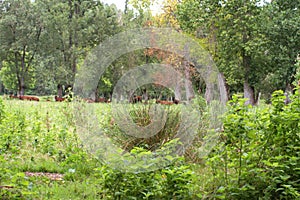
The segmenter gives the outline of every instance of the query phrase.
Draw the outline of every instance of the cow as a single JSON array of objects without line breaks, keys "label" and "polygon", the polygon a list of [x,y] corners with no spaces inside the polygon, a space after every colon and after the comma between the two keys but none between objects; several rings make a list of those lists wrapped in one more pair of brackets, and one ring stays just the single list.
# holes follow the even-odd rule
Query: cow
[{"label": "cow", "polygon": [[172,105],[175,103],[171,101],[167,101],[157,100],[156,101],[157,104],[168,105]]},{"label": "cow", "polygon": [[83,102],[84,101],[88,103],[94,103],[95,101],[89,98],[83,98]]},{"label": "cow", "polygon": [[107,103],[108,100],[104,97],[99,97],[101,98],[97,98],[95,102],[102,103]]},{"label": "cow", "polygon": [[24,96],[19,96],[19,99],[22,100],[36,101],[39,101],[39,98],[37,97],[32,96],[28,96],[22,95]]},{"label": "cow", "polygon": [[168,101],[156,100],[157,105],[158,104],[167,105],[171,105],[176,104],[176,105],[180,103],[180,101],[176,99],[173,99],[173,101]]},{"label": "cow", "polygon": [[134,96],[133,100],[132,98],[132,103],[136,103],[140,102],[141,104],[142,100],[142,96]]},{"label": "cow", "polygon": [[18,99],[20,98],[16,95],[11,94],[10,96],[9,94],[9,98],[14,99]]},{"label": "cow", "polygon": [[66,100],[66,98],[58,97],[60,96],[56,96],[54,97],[56,102],[62,102]]}]

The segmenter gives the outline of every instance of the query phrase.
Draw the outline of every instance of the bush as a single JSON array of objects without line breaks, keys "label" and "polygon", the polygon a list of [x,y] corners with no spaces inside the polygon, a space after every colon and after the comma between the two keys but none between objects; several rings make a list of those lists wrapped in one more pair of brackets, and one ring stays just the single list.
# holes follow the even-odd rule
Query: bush
[{"label": "bush", "polygon": [[[153,151],[158,149],[162,147],[162,145],[168,142],[173,139],[177,132],[179,128],[180,124],[180,106],[165,106],[166,116],[166,122],[161,130],[155,135],[151,137],[145,138],[138,138],[131,136],[124,132],[119,128],[117,124],[112,125],[108,127],[106,134],[112,138],[116,144],[120,145],[124,150],[129,151],[133,149],[134,147],[138,147]],[[149,113],[151,105],[136,104],[138,105],[128,105],[128,111],[134,123],[140,126],[145,126],[149,124],[151,120],[150,114]]]},{"label": "bush", "polygon": [[282,91],[277,91],[273,93],[272,104],[262,107],[253,107],[244,105],[246,100],[236,96],[229,103],[229,108],[224,117],[224,131],[221,137],[222,139],[215,150],[208,160],[208,164],[214,172],[214,179],[211,180],[220,183],[212,188],[207,188],[215,198],[224,199],[295,199],[300,198],[300,156],[299,148],[300,118],[300,100],[299,95],[293,95],[291,104],[285,105],[284,102],[285,97]]},{"label": "bush", "polygon": [[103,166],[96,169],[96,173],[99,181],[101,182],[100,185],[103,185],[103,192],[104,190],[103,198],[108,199],[167,199],[165,200],[174,199],[194,199],[194,198],[191,192],[192,187],[192,180],[194,175],[192,171],[189,166],[184,164],[183,158],[177,158],[175,162],[171,165],[163,169],[158,170],[149,172],[139,173],[126,173],[115,170],[107,166]]}]

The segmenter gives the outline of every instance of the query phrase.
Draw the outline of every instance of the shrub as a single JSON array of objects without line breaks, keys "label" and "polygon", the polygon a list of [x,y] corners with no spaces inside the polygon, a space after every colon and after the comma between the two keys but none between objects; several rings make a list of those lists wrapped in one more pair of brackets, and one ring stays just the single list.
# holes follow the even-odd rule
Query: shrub
[{"label": "shrub", "polygon": [[[123,150],[129,151],[135,147],[140,147],[149,150],[153,151],[160,148],[165,143],[173,139],[177,132],[179,128],[180,122],[180,106],[165,106],[166,118],[166,122],[160,131],[155,135],[151,137],[145,138],[138,138],[131,136],[124,132],[119,128],[117,124],[111,125],[107,130],[106,134],[112,138],[115,143],[121,146]],[[151,120],[151,118],[149,113],[151,105],[135,104],[137,105],[128,105],[128,111],[134,123],[140,126],[145,126],[149,124]]]},{"label": "shrub", "polygon": [[224,131],[221,137],[221,140],[214,152],[210,156],[208,164],[214,172],[214,182],[217,178],[219,184],[212,188],[209,188],[213,197],[221,199],[296,199],[300,197],[300,159],[299,155],[300,111],[300,99],[298,95],[293,96],[291,104],[285,105],[284,102],[285,97],[282,91],[277,91],[273,93],[272,104],[264,107],[253,107],[244,105],[246,100],[236,96],[229,103],[229,108],[224,117]]},{"label": "shrub", "polygon": [[[175,199],[194,199],[194,198],[191,192],[192,186],[192,180],[194,175],[190,167],[184,163],[183,158],[176,158],[176,161],[174,160],[173,164],[163,169],[158,170],[149,172],[137,173],[125,173],[111,168],[107,166],[103,166],[100,168],[95,169],[98,180],[103,187],[103,198],[106,199]],[[139,154],[143,152],[139,152]]]}]

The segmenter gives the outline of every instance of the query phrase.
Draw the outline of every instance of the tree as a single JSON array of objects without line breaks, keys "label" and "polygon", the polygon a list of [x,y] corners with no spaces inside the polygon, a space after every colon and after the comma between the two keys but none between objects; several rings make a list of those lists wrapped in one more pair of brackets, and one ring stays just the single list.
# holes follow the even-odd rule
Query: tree
[{"label": "tree", "polygon": [[177,8],[179,1],[177,0],[164,0],[163,2],[162,13],[156,16],[155,15],[154,21],[155,19],[155,24],[159,27],[171,27],[178,30],[179,29],[179,25],[178,20],[176,16]]},{"label": "tree", "polygon": [[[212,56],[217,63],[219,57],[217,53],[218,49],[218,42],[217,38],[219,29],[220,21],[220,15],[222,6],[219,0],[186,0],[177,5],[177,10],[175,14],[177,18],[181,28],[186,32],[192,36],[196,37],[199,42]],[[227,102],[228,98],[228,91],[229,89],[227,84],[223,73],[219,73],[218,78],[220,85],[220,94],[222,98],[222,102]],[[208,84],[205,88],[201,87],[201,81],[198,81],[199,89],[197,90],[205,90],[205,100],[210,101],[212,89]]]},{"label": "tree", "polygon": [[[178,15],[181,26],[188,31],[194,31],[198,37],[205,39],[208,43],[207,47],[213,54],[219,70],[224,73],[228,85],[236,91],[243,90],[245,98],[249,99],[248,103],[255,104],[257,97],[257,83],[263,79],[267,73],[268,68],[265,56],[264,56],[266,48],[265,41],[265,37],[260,28],[261,14],[262,7],[258,5],[259,0],[247,0],[243,1],[237,0],[222,1],[194,0],[186,0],[180,5]],[[197,9],[190,9],[188,7],[191,2]],[[189,23],[189,21],[196,22],[195,24]],[[192,14],[188,12],[192,10]],[[195,10],[198,9],[199,13]]]},{"label": "tree", "polygon": [[[98,83],[98,87],[96,95],[97,98],[98,94],[97,93],[101,94],[105,96],[109,96],[112,94],[113,86],[115,86],[122,75],[133,67],[141,65],[145,63],[150,62],[149,57],[145,56],[143,50],[135,50],[137,51],[130,52],[123,55],[112,63],[110,67],[106,70],[103,76]],[[119,21],[120,27],[119,31],[123,31],[129,29],[144,27],[144,26],[151,21],[152,17],[150,10],[151,1],[147,0],[139,1],[133,0],[131,1],[126,1],[125,8],[126,6],[125,12],[121,16]],[[129,99],[135,91],[129,91]],[[134,9],[129,9],[129,4]],[[140,96],[141,87],[140,91],[136,91]]]},{"label": "tree", "polygon": [[229,70],[235,74],[234,78],[240,78],[243,83],[244,97],[250,99],[245,103],[255,104],[257,99],[257,91],[255,94],[255,84],[260,81],[262,76],[266,73],[266,66],[264,66],[264,44],[264,35],[260,33],[258,22],[261,10],[261,7],[257,6],[258,1],[238,1],[234,0],[229,2],[223,7],[222,26],[220,27],[221,31],[219,36],[221,52],[219,50],[220,60],[220,70],[225,72]]},{"label": "tree", "polygon": [[265,80],[264,85],[273,85],[274,89],[281,89],[287,92],[291,91],[293,87],[292,82],[295,81],[294,76],[296,72],[296,63],[297,57],[300,52],[300,34],[299,30],[300,24],[300,1],[288,0],[274,0],[264,8],[264,15],[266,20],[264,20],[264,31],[269,43],[268,55],[270,58],[270,65],[272,67],[269,73],[268,80]]},{"label": "tree", "polygon": [[[193,64],[187,61],[190,55],[188,55],[189,49],[184,49],[185,55],[178,55],[171,53],[173,46],[177,44],[169,44],[170,51],[161,50],[159,49],[151,48],[146,51],[146,55],[153,57],[154,55],[158,60],[158,61],[164,64],[171,65],[178,71],[180,71],[186,81],[185,84],[186,99],[189,100],[194,97],[194,93],[192,85],[192,79],[195,71]],[[179,24],[177,18],[176,19],[177,6],[179,2],[178,0],[165,0],[163,3],[162,13],[154,17],[153,22],[156,26],[161,27],[165,27],[172,28],[179,31]],[[172,88],[175,95],[175,99],[180,100],[182,99],[181,94],[179,82],[176,87]],[[170,80],[174,77],[169,77]],[[162,77],[156,77],[159,79]]]},{"label": "tree", "polygon": [[74,82],[75,76],[79,67],[78,65],[83,62],[84,59],[88,52],[106,38],[106,37],[115,33],[119,30],[117,22],[117,13],[115,7],[104,5],[98,1],[83,1],[75,0],[61,1],[57,0],[53,1],[47,0],[39,0],[38,2],[42,10],[43,16],[43,20],[46,24],[45,28],[47,32],[42,38],[44,46],[43,47],[44,51],[42,56],[49,61],[49,65],[53,66],[52,70],[57,86],[59,96],[62,96],[63,90],[63,86],[68,87],[72,87]]},{"label": "tree", "polygon": [[[1,60],[4,66],[1,70],[2,79],[6,87],[12,89],[17,89],[20,96],[24,95],[25,89],[30,86],[30,83],[34,69],[33,62],[40,45],[40,37],[44,28],[42,22],[39,18],[37,8],[35,4],[28,0],[7,0],[1,2],[0,7],[0,48]],[[13,84],[5,77],[11,77],[17,84]]]}]

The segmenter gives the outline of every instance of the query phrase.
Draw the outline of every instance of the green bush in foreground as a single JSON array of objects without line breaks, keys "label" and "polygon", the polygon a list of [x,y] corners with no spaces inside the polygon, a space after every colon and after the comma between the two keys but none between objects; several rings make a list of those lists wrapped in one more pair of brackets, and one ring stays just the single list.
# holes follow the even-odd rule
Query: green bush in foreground
[{"label": "green bush in foreground", "polygon": [[282,91],[277,91],[273,93],[272,104],[258,107],[245,106],[245,99],[234,96],[232,101],[229,102],[229,108],[224,118],[224,131],[221,137],[221,141],[210,156],[207,163],[211,168],[213,176],[204,193],[213,198],[222,199],[300,199],[300,136],[300,99],[299,94],[293,95],[291,104],[285,105],[284,102],[285,97]]},{"label": "green bush in foreground", "polygon": [[179,199],[193,199],[192,188],[192,178],[194,175],[191,169],[188,165],[185,165],[181,159],[180,159],[171,165],[162,169],[154,171],[141,173],[126,173],[114,170],[106,166],[101,167],[96,169],[96,176],[101,183],[103,190],[103,194],[105,198],[110,199]]}]

